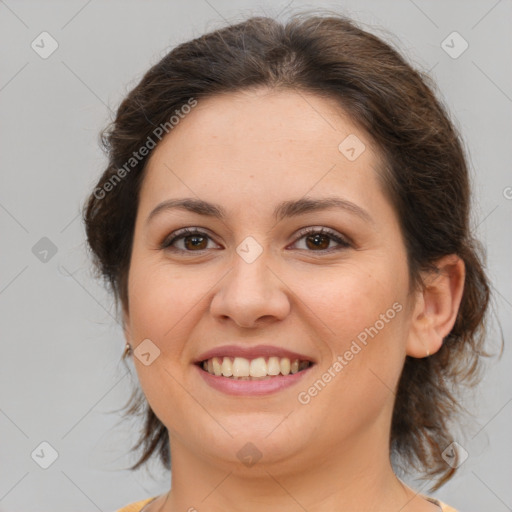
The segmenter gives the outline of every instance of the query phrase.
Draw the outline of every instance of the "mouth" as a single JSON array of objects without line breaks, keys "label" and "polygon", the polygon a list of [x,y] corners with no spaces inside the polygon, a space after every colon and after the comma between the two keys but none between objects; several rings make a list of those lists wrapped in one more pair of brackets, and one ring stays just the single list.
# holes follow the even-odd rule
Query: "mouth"
[{"label": "mouth", "polygon": [[279,357],[275,356],[267,357],[259,357],[251,359],[243,357],[219,357],[215,356],[201,361],[197,363],[200,368],[211,375],[220,376],[234,380],[266,380],[281,376],[285,376],[298,373],[307,369],[315,363],[311,361],[297,358],[291,359],[287,357]]},{"label": "mouth", "polygon": [[264,395],[282,390],[297,383],[317,363],[311,357],[277,347],[261,345],[253,347],[230,345],[217,348],[204,353],[193,362],[205,382],[211,387],[224,393],[238,395]]}]

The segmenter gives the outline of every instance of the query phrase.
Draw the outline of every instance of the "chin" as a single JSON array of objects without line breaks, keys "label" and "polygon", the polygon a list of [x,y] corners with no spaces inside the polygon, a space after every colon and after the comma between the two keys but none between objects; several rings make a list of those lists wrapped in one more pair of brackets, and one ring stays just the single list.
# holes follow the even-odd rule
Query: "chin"
[{"label": "chin", "polygon": [[[260,467],[283,464],[299,455],[312,452],[311,439],[314,429],[309,435],[305,435],[307,431],[305,426],[294,428],[288,424],[289,420],[286,415],[292,411],[278,414],[272,413],[264,413],[260,412],[228,418],[217,417],[217,419],[229,433],[228,435],[221,427],[215,430],[215,436],[211,432],[195,441],[194,446],[201,446],[201,453],[206,454],[218,463],[229,466],[232,471],[234,465],[244,472],[246,467],[253,469],[257,463]],[[205,439],[209,440],[205,444]]]}]

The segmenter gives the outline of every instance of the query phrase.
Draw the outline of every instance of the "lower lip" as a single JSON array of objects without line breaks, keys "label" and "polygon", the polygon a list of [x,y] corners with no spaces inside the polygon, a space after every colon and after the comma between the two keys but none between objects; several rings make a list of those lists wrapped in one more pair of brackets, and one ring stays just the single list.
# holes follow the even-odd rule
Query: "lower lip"
[{"label": "lower lip", "polygon": [[213,375],[202,369],[198,365],[194,365],[207,384],[217,390],[230,395],[237,395],[256,396],[265,395],[277,392],[292,386],[298,382],[312,369],[314,365],[307,368],[294,374],[290,374],[286,376],[275,376],[268,379],[260,380],[237,380],[221,376]]}]

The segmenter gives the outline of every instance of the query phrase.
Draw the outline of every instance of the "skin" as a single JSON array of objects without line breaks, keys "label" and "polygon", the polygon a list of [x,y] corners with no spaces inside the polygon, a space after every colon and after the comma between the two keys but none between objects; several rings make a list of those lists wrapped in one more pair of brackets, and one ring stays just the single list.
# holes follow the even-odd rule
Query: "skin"
[{"label": "skin", "polygon": [[[406,354],[417,358],[436,353],[454,324],[463,289],[464,264],[453,254],[439,260],[440,275],[425,277],[426,289],[409,294],[406,250],[395,211],[378,183],[379,154],[368,135],[358,128],[333,100],[302,92],[274,91],[258,88],[202,100],[156,147],[149,160],[140,195],[129,276],[129,307],[125,308],[125,337],[134,348],[148,337],[161,351],[149,366],[133,358],[143,392],[156,415],[169,430],[172,459],[172,490],[151,503],[144,511],[279,511],[382,511],[423,512],[440,510],[398,480],[390,465],[388,443],[395,390]],[[231,397],[207,386],[192,363],[202,352],[229,343],[245,345],[271,344],[305,354],[318,361],[309,376],[294,386],[268,396]],[[322,376],[365,328],[372,326],[397,302],[403,307],[307,405],[296,398]],[[334,208],[276,221],[271,214],[278,202],[303,198],[343,197],[364,209],[373,219],[369,222],[348,211]],[[185,197],[197,198],[221,205],[228,212],[224,221],[177,209],[159,213],[147,224],[148,215],[161,201]],[[327,238],[319,249],[297,234],[301,227],[327,227],[352,241],[346,248]],[[184,227],[197,228],[209,235],[199,251],[182,239],[173,244],[180,252],[160,246],[170,234]],[[367,149],[352,162],[337,147],[349,134],[356,134]],[[262,247],[262,254],[250,264],[237,254],[236,247],[249,235]],[[249,441],[263,454],[257,463],[247,468],[236,454]]]}]

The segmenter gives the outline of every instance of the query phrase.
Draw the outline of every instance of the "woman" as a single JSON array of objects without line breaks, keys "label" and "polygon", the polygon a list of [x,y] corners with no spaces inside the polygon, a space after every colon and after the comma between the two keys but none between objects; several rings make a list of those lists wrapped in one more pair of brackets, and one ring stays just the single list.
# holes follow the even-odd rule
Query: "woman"
[{"label": "woman", "polygon": [[460,139],[425,75],[413,70],[393,48],[340,15],[297,15],[284,25],[260,16],[210,33],[175,48],[150,69],[123,101],[104,139],[110,163],[90,196],[83,215],[96,266],[109,283],[121,308],[127,347],[124,357],[132,356],[144,396],[138,396],[129,413],[146,404],[145,431],[139,444],[145,449],[134,470],[156,453],[168,470],[172,453],[172,487],[168,493],[128,505],[121,511],[357,511],[448,512],[452,508],[408,487],[396,473],[419,469],[435,490],[452,477],[461,461],[448,426],[457,412],[456,386],[477,372],[490,290],[477,245],[469,229],[470,192],[466,162]]}]

